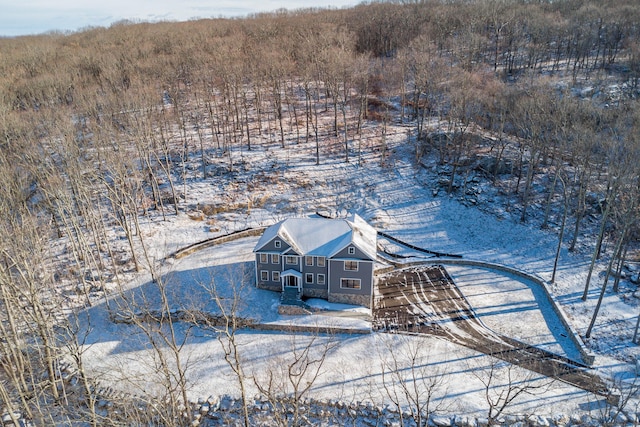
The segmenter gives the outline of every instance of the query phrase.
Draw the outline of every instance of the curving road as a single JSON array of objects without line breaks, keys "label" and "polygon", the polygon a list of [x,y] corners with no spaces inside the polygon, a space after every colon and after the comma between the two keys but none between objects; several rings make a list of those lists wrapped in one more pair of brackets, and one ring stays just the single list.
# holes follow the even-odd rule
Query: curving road
[{"label": "curving road", "polygon": [[557,379],[599,395],[610,397],[611,393],[608,387],[600,377],[591,373],[572,360],[515,340],[490,330],[478,319],[469,303],[443,267],[438,265],[416,267],[392,272],[380,277],[378,283],[378,294],[374,309],[374,328],[380,330],[394,330],[437,335],[478,351],[520,366],[548,377]]}]

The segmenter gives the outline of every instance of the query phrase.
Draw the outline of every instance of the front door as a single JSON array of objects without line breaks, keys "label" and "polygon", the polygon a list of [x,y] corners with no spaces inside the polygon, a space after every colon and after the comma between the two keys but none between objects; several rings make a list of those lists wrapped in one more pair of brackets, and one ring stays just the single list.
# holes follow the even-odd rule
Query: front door
[{"label": "front door", "polygon": [[301,283],[302,277],[301,273],[293,270],[287,270],[281,274],[281,280],[283,291],[287,288],[297,288],[300,292],[301,288]]},{"label": "front door", "polygon": [[290,287],[298,287],[298,279],[297,277],[293,275],[289,275],[284,278],[285,282],[285,286]]}]

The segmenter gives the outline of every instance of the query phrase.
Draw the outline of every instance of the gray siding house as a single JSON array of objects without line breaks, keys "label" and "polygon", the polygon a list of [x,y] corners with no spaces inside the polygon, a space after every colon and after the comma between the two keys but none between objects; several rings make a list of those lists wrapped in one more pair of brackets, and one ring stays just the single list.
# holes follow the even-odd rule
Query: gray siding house
[{"label": "gray siding house", "polygon": [[256,287],[277,291],[284,291],[286,287],[295,287],[301,296],[324,298],[331,302],[336,302],[362,305],[371,308],[374,282],[374,264],[376,259],[377,231],[357,215],[353,215],[345,219],[305,218],[290,218],[277,223],[267,228],[254,248],[255,261]]}]

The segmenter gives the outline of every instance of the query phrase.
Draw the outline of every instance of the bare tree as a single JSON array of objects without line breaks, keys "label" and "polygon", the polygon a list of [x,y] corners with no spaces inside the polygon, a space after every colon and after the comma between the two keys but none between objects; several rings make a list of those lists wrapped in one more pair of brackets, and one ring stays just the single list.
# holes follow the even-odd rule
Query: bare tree
[{"label": "bare tree", "polygon": [[555,282],[556,274],[562,245],[565,229],[568,211],[568,201],[566,185],[566,181],[561,172],[558,172],[555,176],[559,179],[562,185],[563,205],[563,210],[562,217],[558,239],[558,242],[554,259],[554,263],[551,280],[551,284]]},{"label": "bare tree", "polygon": [[[487,417],[489,426],[498,425],[498,420],[513,403],[520,397],[526,395],[533,395],[545,392],[553,380],[536,379],[534,373],[498,359],[491,356],[484,356],[476,361],[476,365],[470,367],[470,373],[482,383],[484,398],[488,406]],[[487,364],[482,363],[483,359]]]},{"label": "bare tree", "polygon": [[93,328],[90,315],[80,316],[78,312],[74,311],[70,315],[68,324],[61,328],[61,335],[65,336],[66,348],[69,356],[72,360],[76,374],[79,378],[80,387],[82,391],[80,395],[83,401],[84,405],[80,405],[79,412],[87,412],[86,417],[80,418],[86,418],[92,427],[104,425],[105,421],[98,413],[97,406],[99,397],[97,393],[97,378],[91,376],[85,367],[85,354],[89,347],[87,339]]},{"label": "bare tree", "polygon": [[600,226],[595,246],[592,254],[584,289],[581,299],[585,302],[588,297],[589,289],[592,276],[596,261],[599,257],[603,242],[605,237],[606,227],[614,204],[618,194],[623,177],[615,173],[609,175],[602,213]]},{"label": "bare tree", "polygon": [[151,350],[150,357],[152,374],[146,374],[139,382],[133,374],[127,379],[135,388],[136,394],[143,396],[155,409],[157,415],[170,425],[188,425],[192,420],[193,414],[188,409],[189,402],[188,397],[189,383],[186,375],[192,364],[184,349],[190,336],[191,325],[187,324],[186,328],[179,324],[180,319],[177,315],[174,292],[170,289],[176,285],[171,275],[161,275],[156,272],[151,276],[156,278],[145,287],[129,291],[124,288],[119,289],[119,294],[112,304],[111,313],[113,319],[134,325],[146,340],[145,345]]},{"label": "bare tree", "polygon": [[389,335],[384,337],[381,358],[381,370],[382,386],[386,395],[397,408],[401,418],[399,422],[404,423],[404,408],[408,408],[412,420],[418,427],[426,426],[430,415],[435,412],[442,409],[442,403],[437,403],[437,400],[447,395],[447,376],[437,368],[430,364],[428,348],[415,337],[411,337],[404,335]]},{"label": "bare tree", "polygon": [[241,345],[238,339],[238,333],[245,324],[245,320],[242,316],[242,310],[245,306],[244,293],[246,287],[253,272],[245,263],[236,269],[229,270],[217,277],[213,275],[209,281],[201,284],[209,297],[215,302],[218,313],[208,316],[201,313],[193,313],[189,318],[200,327],[214,331],[223,351],[225,360],[235,376],[239,387],[242,404],[244,426],[249,427],[250,423],[248,410],[247,381],[241,350]]},{"label": "bare tree", "polygon": [[274,356],[270,358],[270,366],[266,372],[253,372],[254,384],[270,403],[275,422],[280,426],[299,426],[304,424],[303,401],[321,375],[326,357],[337,344],[331,337],[322,337],[317,334],[307,335],[299,335],[291,333],[291,346],[284,356]]},{"label": "bare tree", "polygon": [[0,243],[0,320],[2,336],[0,347],[0,380],[4,383],[2,391],[8,397],[7,404],[22,412],[29,418],[43,424],[52,424],[51,413],[46,410],[46,405],[52,402],[63,405],[66,399],[58,363],[62,356],[64,344],[56,332],[56,328],[64,319],[60,294],[56,291],[54,271],[50,268],[48,239],[52,230],[47,229],[33,213],[28,202],[30,195],[25,184],[33,179],[24,167],[19,167],[8,160],[11,153],[7,150],[0,154],[0,182],[2,187],[0,198],[0,228],[3,234],[12,237]]},{"label": "bare tree", "polygon": [[609,171],[612,176],[609,181],[608,188],[597,245],[592,258],[582,299],[586,300],[589,287],[589,281],[591,277],[598,248],[604,237],[604,225],[611,215],[616,225],[616,235],[614,248],[609,260],[605,276],[589,326],[585,334],[587,338],[591,336],[606,290],[610,276],[613,272],[616,259],[622,258],[624,246],[632,229],[637,222],[637,218],[640,189],[638,179],[640,152],[640,146],[627,143],[623,152],[617,144],[612,150],[612,164]]},{"label": "bare tree", "polygon": [[630,413],[636,413],[640,406],[640,380],[636,374],[632,378],[628,378],[627,374],[615,373],[608,375],[612,382],[611,393],[605,400],[598,405],[598,411],[599,415],[598,420],[603,427],[612,427],[620,424],[620,416]]}]

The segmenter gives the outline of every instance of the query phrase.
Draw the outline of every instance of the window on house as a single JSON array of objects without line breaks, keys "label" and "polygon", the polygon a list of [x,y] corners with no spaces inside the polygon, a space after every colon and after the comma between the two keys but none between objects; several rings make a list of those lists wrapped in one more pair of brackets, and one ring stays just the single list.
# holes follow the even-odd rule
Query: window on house
[{"label": "window on house", "polygon": [[305,283],[309,284],[313,283],[313,274],[311,273],[306,273],[305,278]]},{"label": "window on house", "polygon": [[285,259],[286,264],[290,264],[294,265],[297,264],[297,257],[293,256],[286,256],[286,261]]},{"label": "window on house", "polygon": [[317,257],[317,266],[320,267],[325,267],[325,257]]},{"label": "window on house", "polygon": [[343,289],[361,289],[361,283],[360,279],[343,279],[345,278],[341,279],[341,283],[340,287]]},{"label": "window on house", "polygon": [[279,255],[275,254],[272,254],[271,257],[271,263],[274,264],[279,264],[280,262]]},{"label": "window on house", "polygon": [[356,261],[344,261],[344,270],[347,271],[357,271],[358,269],[358,262]]},{"label": "window on house", "polygon": [[351,246],[348,249],[348,254],[350,255],[354,255],[355,253],[355,247]]},{"label": "window on house", "polygon": [[260,263],[264,264],[268,262],[268,258],[267,254],[261,253],[260,256]]},{"label": "window on house", "polygon": [[281,281],[280,280],[280,273],[277,271],[273,271],[272,274],[272,281],[277,282]]},{"label": "window on house", "polygon": [[275,248],[281,248],[281,241],[277,240],[273,242],[275,243],[274,244]]},{"label": "window on house", "polygon": [[266,270],[262,270],[260,273],[261,280],[264,281],[268,281],[269,279],[269,272]]},{"label": "window on house", "polygon": [[313,257],[311,256],[305,256],[305,265],[308,266],[313,266]]},{"label": "window on house", "polygon": [[317,274],[317,284],[320,285],[324,285],[325,283],[325,275],[323,274]]}]

